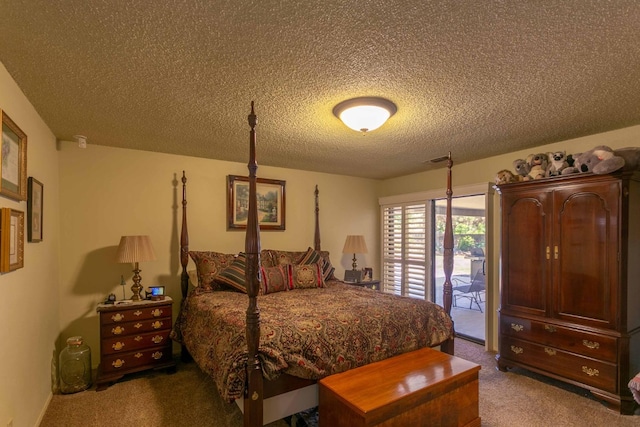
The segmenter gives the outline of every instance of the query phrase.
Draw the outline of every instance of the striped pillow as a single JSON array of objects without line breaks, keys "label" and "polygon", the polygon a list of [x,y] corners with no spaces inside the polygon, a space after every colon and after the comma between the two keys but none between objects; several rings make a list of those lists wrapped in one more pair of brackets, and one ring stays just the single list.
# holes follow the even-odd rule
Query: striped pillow
[{"label": "striped pillow", "polygon": [[247,293],[246,286],[245,272],[246,260],[246,255],[243,253],[239,253],[235,260],[226,268],[220,272],[216,278],[218,282],[222,283],[242,292]]},{"label": "striped pillow", "polygon": [[320,263],[322,271],[323,282],[332,279],[335,269],[332,265],[329,259],[329,252],[325,251],[319,252],[310,247],[300,261],[300,264],[307,264]]}]

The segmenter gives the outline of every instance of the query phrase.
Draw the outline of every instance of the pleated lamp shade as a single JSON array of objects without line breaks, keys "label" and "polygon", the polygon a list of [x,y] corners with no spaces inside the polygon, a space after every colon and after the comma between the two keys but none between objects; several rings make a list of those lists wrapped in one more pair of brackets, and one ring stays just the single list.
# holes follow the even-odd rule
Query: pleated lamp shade
[{"label": "pleated lamp shade", "polygon": [[343,253],[352,253],[354,254],[359,253],[364,254],[368,253],[367,248],[365,241],[364,236],[360,235],[348,235],[346,239],[345,244],[343,249]]},{"label": "pleated lamp shade", "polygon": [[116,257],[118,263],[132,263],[150,261],[156,260],[156,256],[151,243],[149,236],[145,235],[139,236],[122,236],[118,248]]}]

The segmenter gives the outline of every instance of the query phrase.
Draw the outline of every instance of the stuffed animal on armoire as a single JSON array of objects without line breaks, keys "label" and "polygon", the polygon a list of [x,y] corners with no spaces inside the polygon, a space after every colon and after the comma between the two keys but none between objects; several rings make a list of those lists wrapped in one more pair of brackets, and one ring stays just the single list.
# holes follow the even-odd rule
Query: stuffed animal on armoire
[{"label": "stuffed animal on armoire", "polygon": [[572,166],[574,162],[571,154],[567,156],[566,151],[557,151],[548,153],[548,158],[549,166],[547,170],[547,176],[551,177],[554,176],[565,175],[578,172],[578,169]]},{"label": "stuffed animal on armoire", "polygon": [[505,169],[498,172],[495,177],[495,183],[498,185],[509,183],[519,182],[523,180],[523,177],[515,174],[509,170]]},{"label": "stuffed animal on armoire", "polygon": [[575,165],[581,173],[591,172],[595,174],[607,174],[622,169],[625,165],[625,159],[621,156],[616,155],[614,150],[607,146],[602,145],[596,147],[591,150],[582,153],[576,158],[574,167]]},{"label": "stuffed animal on armoire", "polygon": [[530,167],[529,176],[533,179],[539,179],[547,177],[548,161],[548,155],[545,153],[541,153],[539,154],[532,154],[527,157],[527,161]]},{"label": "stuffed animal on armoire", "polygon": [[528,163],[523,159],[517,159],[513,161],[513,167],[517,175],[520,176],[522,181],[527,181],[533,178],[529,175],[530,167]]}]

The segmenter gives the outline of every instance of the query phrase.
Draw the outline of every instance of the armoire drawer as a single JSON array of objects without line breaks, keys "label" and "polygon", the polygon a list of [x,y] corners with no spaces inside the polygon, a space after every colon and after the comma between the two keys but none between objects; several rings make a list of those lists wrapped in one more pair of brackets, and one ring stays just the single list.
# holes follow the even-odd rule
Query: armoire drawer
[{"label": "armoire drawer", "polygon": [[552,347],[533,343],[509,337],[501,336],[500,353],[502,357],[567,378],[614,393],[618,392],[617,387],[617,365],[581,356]]},{"label": "armoire drawer", "polygon": [[524,340],[535,342],[544,345],[613,363],[617,363],[617,338],[609,336],[596,334],[573,328],[569,328],[548,323],[523,318],[501,315],[500,328],[501,334]]}]

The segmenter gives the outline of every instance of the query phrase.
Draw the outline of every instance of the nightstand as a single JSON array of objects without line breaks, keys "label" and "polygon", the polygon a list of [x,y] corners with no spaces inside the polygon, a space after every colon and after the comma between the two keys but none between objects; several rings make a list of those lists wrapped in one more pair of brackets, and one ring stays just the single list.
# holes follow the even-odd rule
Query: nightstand
[{"label": "nightstand", "polygon": [[368,288],[371,289],[378,291],[380,290],[380,280],[368,280],[370,281],[352,282],[344,282],[350,285]]},{"label": "nightstand", "polygon": [[100,304],[97,308],[100,318],[100,363],[96,382],[98,390],[103,390],[126,374],[137,372],[149,369],[162,369],[169,368],[175,371],[175,362],[172,356],[172,342],[169,336],[172,325],[172,308],[173,300],[166,296],[164,300],[156,301],[145,300],[133,302],[129,304]]}]

